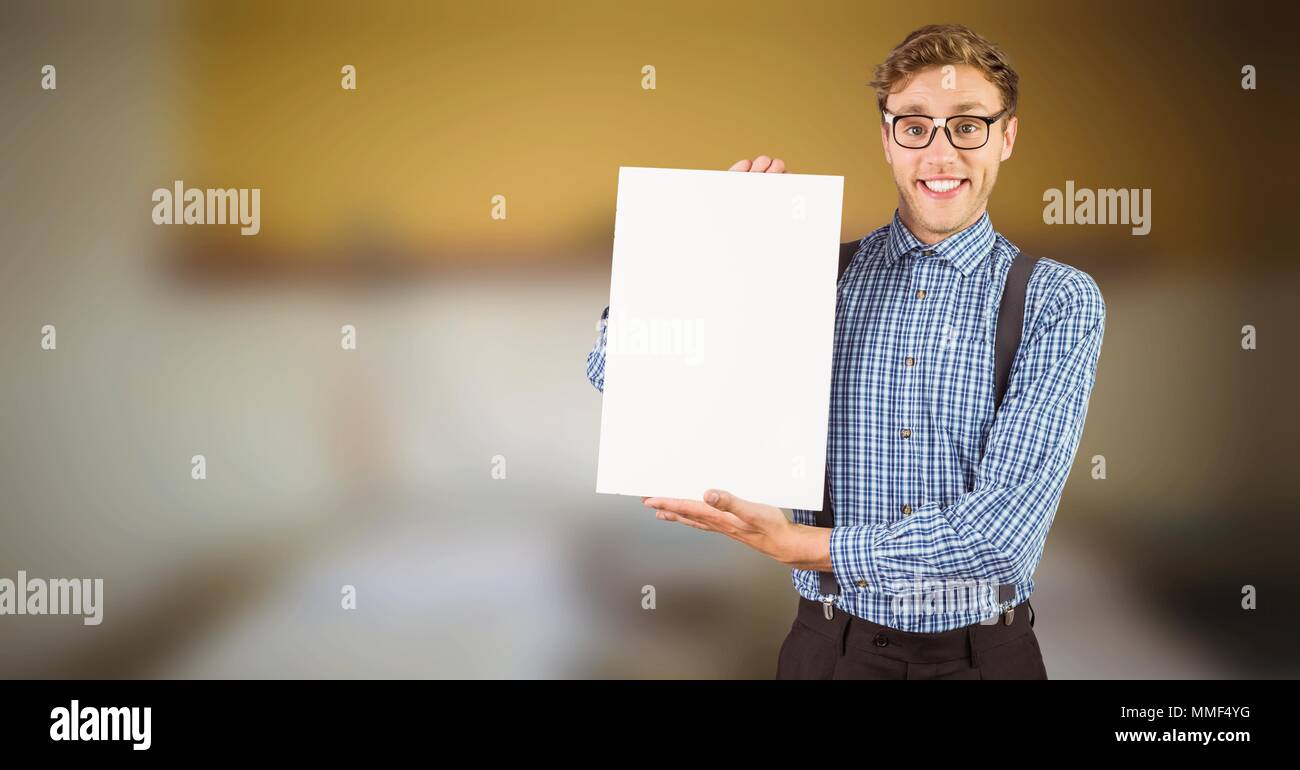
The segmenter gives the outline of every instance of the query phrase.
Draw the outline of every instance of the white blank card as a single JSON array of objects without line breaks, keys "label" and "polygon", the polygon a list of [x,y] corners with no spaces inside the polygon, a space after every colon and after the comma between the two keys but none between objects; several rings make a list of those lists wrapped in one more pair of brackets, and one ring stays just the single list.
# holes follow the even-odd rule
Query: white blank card
[{"label": "white blank card", "polygon": [[822,508],[843,185],[841,176],[621,167],[618,182],[597,487],[597,493],[701,499],[707,488],[724,489],[742,498],[785,508]]}]

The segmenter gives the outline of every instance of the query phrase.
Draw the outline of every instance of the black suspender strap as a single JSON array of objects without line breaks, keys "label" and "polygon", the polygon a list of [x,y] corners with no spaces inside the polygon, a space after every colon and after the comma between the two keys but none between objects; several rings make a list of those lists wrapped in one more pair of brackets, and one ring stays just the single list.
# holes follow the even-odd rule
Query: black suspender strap
[{"label": "black suspender strap", "polygon": [[[1020,343],[1028,281],[1037,258],[1019,251],[1008,270],[1000,303],[996,329],[995,352],[995,407],[1000,406],[1008,381],[1011,364]],[[819,572],[819,587],[826,617],[830,619],[833,615],[833,598],[839,595],[840,588],[833,572]],[[816,513],[816,526],[829,528],[834,526],[834,518],[830,481],[829,461],[826,466],[823,509]],[[839,276],[842,277],[858,248],[859,240],[840,244]],[[1014,586],[1000,585],[998,601],[1004,605],[1014,599]],[[1012,617],[1008,614],[1005,621],[1010,624]]]},{"label": "black suspender strap", "polygon": [[995,350],[995,408],[1000,405],[1008,383],[1010,367],[1020,343],[1028,281],[1037,259],[1021,251],[1017,254],[1009,268],[1005,282],[997,320]]}]

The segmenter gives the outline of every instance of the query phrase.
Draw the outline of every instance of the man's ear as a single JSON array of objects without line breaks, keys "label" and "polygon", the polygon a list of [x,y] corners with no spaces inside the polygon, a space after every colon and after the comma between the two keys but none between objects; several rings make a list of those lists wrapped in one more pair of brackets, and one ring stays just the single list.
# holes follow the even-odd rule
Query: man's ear
[{"label": "man's ear", "polygon": [[889,125],[882,121],[881,126],[881,137],[885,158],[888,164],[892,165],[892,160],[890,138]]},{"label": "man's ear", "polygon": [[1003,133],[1003,146],[1001,154],[1001,160],[1005,162],[1012,154],[1013,149],[1018,129],[1018,117],[1013,117],[1008,119],[1007,124]]}]

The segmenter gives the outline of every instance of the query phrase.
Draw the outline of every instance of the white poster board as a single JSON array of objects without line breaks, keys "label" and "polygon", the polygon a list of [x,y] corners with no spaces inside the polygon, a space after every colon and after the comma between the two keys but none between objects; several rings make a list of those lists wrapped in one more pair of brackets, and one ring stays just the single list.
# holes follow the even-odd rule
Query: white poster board
[{"label": "white poster board", "polygon": [[597,493],[701,499],[707,488],[724,489],[742,498],[779,507],[818,510],[822,507],[843,185],[841,176],[621,167],[619,171],[597,486]]}]

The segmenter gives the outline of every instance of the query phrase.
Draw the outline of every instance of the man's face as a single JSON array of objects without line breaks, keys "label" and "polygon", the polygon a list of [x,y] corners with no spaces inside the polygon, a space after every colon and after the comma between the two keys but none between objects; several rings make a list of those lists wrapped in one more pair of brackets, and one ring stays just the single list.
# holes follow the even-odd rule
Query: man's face
[{"label": "man's face", "polygon": [[[981,149],[955,149],[942,129],[931,129],[937,132],[929,146],[922,149],[908,149],[894,142],[889,124],[882,124],[882,137],[886,159],[890,165],[900,194],[900,216],[913,233],[925,243],[935,243],[971,225],[983,214],[995,183],[1000,162],[1010,157],[1016,135],[1017,119],[1001,120],[989,127],[988,141]],[[943,118],[961,114],[992,116],[1003,110],[1000,92],[980,71],[968,65],[954,65],[946,77],[942,67],[935,67],[918,72],[904,88],[887,96],[886,109],[894,115],[920,114]],[[954,189],[944,190],[955,182],[959,182]]]}]

